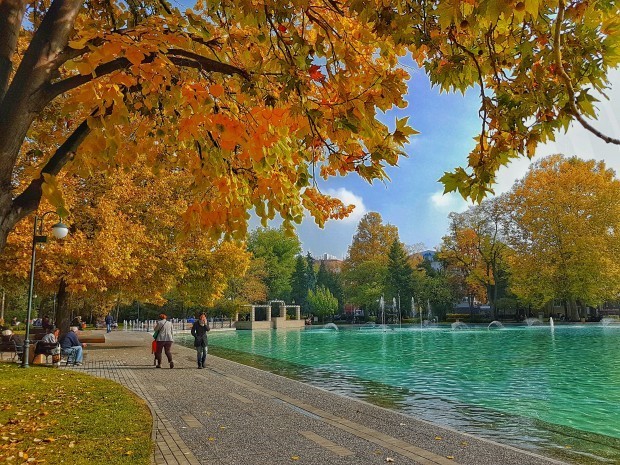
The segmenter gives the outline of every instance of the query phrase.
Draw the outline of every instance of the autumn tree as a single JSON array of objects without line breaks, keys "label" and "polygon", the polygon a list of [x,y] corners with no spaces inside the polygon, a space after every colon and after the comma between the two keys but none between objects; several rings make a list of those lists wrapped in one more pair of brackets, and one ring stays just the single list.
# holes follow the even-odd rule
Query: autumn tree
[{"label": "autumn tree", "polygon": [[224,297],[238,303],[239,306],[249,304],[267,301],[267,287],[265,283],[267,277],[267,273],[265,263],[263,259],[250,256],[248,268],[244,275],[237,275],[229,277],[227,286],[224,295]]},{"label": "autumn tree", "polygon": [[347,299],[363,307],[368,310],[377,308],[376,302],[384,292],[387,270],[389,249],[393,242],[398,239],[398,231],[395,226],[383,224],[381,214],[374,212],[365,214],[360,221],[343,264],[343,273],[346,284],[345,290]]},{"label": "autumn tree", "polygon": [[[479,205],[472,206],[464,213],[453,213],[451,219],[451,236],[443,242],[445,246],[442,256],[454,270],[455,261],[460,261],[461,266],[469,267],[469,271],[462,269],[461,274],[468,273],[467,278],[470,282],[477,282],[486,288],[486,296],[493,312],[493,317],[497,317],[495,302],[500,296],[500,291],[505,291],[507,285],[506,240],[504,236],[504,226],[508,214],[505,196],[501,196],[486,200]],[[474,250],[466,249],[469,245],[464,235],[468,236],[473,242]],[[457,250],[462,246],[463,250]]]},{"label": "autumn tree", "polygon": [[[603,92],[608,84],[607,73],[619,63],[618,4],[606,1],[451,1],[300,1],[293,4],[271,0],[198,2],[193,10],[182,13],[165,0],[85,2],[79,0],[36,2],[1,0],[0,5],[0,251],[4,248],[8,234],[22,218],[35,210],[59,172],[98,171],[132,163],[136,153],[149,152],[150,163],[162,170],[186,167],[194,178],[193,190],[199,194],[187,210],[185,219],[206,229],[215,237],[227,232],[242,237],[247,229],[247,211],[253,209],[264,222],[279,213],[288,229],[309,210],[318,224],[347,214],[350,209],[316,189],[315,171],[325,177],[356,173],[366,180],[385,179],[385,166],[396,165],[409,136],[414,133],[405,120],[397,120],[391,131],[376,116],[394,106],[403,107],[408,73],[399,65],[399,58],[409,53],[442,91],[461,91],[476,86],[480,94],[481,133],[468,160],[470,170],[460,169],[443,177],[447,191],[456,190],[479,201],[490,188],[497,168],[518,156],[532,156],[537,145],[574,120],[611,144],[620,142],[597,131],[586,119],[595,117],[593,92]],[[134,150],[118,151],[124,133],[130,133]],[[29,170],[16,169],[20,160],[26,160]],[[62,201],[54,198],[54,205],[65,214]]]},{"label": "autumn tree", "polygon": [[462,215],[452,212],[450,216],[450,227],[449,234],[443,237],[441,246],[438,252],[438,258],[443,261],[446,271],[454,283],[460,290],[461,296],[467,297],[470,313],[473,313],[474,301],[486,303],[487,297],[486,291],[487,283],[493,277],[488,275],[478,247],[480,240],[475,229],[463,222]]},{"label": "autumn tree", "polygon": [[[94,174],[85,179],[75,175],[63,180],[65,187],[65,199],[72,212],[71,234],[62,241],[52,241],[38,252],[35,281],[37,292],[57,296],[57,324],[66,326],[71,313],[93,312],[94,316],[105,314],[112,306],[134,302],[162,304],[173,287],[177,290],[176,299],[186,305],[207,306],[221,296],[231,275],[243,275],[248,265],[249,254],[242,245],[214,241],[204,234],[186,232],[179,218],[189,203],[191,178],[184,170],[156,173],[147,165],[144,156],[138,156],[131,168],[110,170],[107,176]],[[29,248],[23,243],[32,237],[27,231],[11,236],[4,253],[0,257],[0,273],[12,275],[25,281],[29,268]],[[27,222],[21,222],[17,228],[31,228]]]},{"label": "autumn tree", "polygon": [[258,228],[250,233],[247,245],[249,251],[253,254],[254,258],[263,260],[266,272],[267,300],[290,300],[291,290],[291,277],[295,267],[296,257],[301,253],[301,245],[297,236],[287,234],[283,228],[276,229],[272,228]]},{"label": "autumn tree", "polygon": [[597,305],[606,300],[616,299],[620,290],[619,240],[620,222],[620,183],[612,170],[607,168],[603,162],[589,161],[555,155],[544,159],[534,165],[523,179],[516,184],[510,193],[509,208],[511,215],[510,244],[514,253],[510,256],[511,274],[511,290],[522,300],[540,308],[557,298],[568,306],[568,317],[573,320],[586,315],[578,313],[577,305]]}]

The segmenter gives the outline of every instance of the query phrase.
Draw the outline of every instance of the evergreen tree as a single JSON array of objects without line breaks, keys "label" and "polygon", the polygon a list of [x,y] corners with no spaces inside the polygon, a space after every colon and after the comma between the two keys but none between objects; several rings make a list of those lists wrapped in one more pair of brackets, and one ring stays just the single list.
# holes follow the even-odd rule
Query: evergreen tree
[{"label": "evergreen tree", "polygon": [[333,316],[338,307],[338,301],[327,288],[320,286],[322,287],[317,287],[316,291],[310,290],[308,293],[308,299],[311,310],[314,314],[321,317],[321,321],[324,321],[326,316]]},{"label": "evergreen tree", "polygon": [[325,264],[325,261],[321,260],[320,263],[319,269],[316,275],[316,287],[321,286],[329,288],[330,286],[330,278],[329,273]]},{"label": "evergreen tree", "polygon": [[402,243],[396,239],[391,244],[388,254],[388,260],[387,271],[385,281],[385,298],[389,301],[395,298],[401,300],[402,308],[406,309],[410,309],[411,305],[412,287],[412,268],[409,262],[408,256]]},{"label": "evergreen tree", "polygon": [[307,301],[308,289],[307,282],[308,284],[306,269],[306,262],[302,255],[298,255],[295,264],[295,269],[291,277],[291,297],[295,304],[300,305],[303,313],[308,311]]},{"label": "evergreen tree", "polygon": [[316,275],[314,269],[314,260],[309,251],[306,257],[306,281],[308,290],[316,290],[317,282]]},{"label": "evergreen tree", "polygon": [[345,298],[342,283],[341,274],[328,270],[325,264],[325,261],[321,261],[316,277],[316,288],[323,287],[329,289],[333,296],[338,299],[338,311],[342,312],[344,309]]}]

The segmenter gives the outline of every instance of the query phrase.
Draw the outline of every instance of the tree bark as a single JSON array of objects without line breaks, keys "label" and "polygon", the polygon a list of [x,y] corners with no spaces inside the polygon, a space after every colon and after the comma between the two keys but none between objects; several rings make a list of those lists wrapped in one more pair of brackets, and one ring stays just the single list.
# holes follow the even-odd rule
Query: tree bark
[{"label": "tree bark", "polygon": [[568,300],[569,319],[572,321],[577,321],[580,319],[576,301],[573,299]]},{"label": "tree bark", "polygon": [[68,302],[69,295],[67,291],[67,286],[66,282],[63,277],[60,282],[57,297],[57,304],[55,318],[55,322],[56,326],[60,329],[61,334],[66,334],[69,330],[71,320]]}]

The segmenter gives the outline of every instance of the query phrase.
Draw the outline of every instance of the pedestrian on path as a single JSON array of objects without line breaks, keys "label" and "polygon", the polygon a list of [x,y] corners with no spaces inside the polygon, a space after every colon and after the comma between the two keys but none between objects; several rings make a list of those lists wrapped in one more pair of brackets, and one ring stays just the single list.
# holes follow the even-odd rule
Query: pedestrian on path
[{"label": "pedestrian on path", "polygon": [[191,329],[191,334],[194,338],[194,346],[197,352],[197,361],[198,369],[205,368],[205,364],[208,351],[207,336],[207,332],[210,330],[205,313],[201,313],[197,321],[195,321]]},{"label": "pedestrian on path", "polygon": [[109,312],[105,318],[106,328],[106,332],[109,333],[112,331],[112,325],[114,321],[114,320],[111,314]]},{"label": "pedestrian on path", "polygon": [[154,337],[156,341],[156,350],[155,354],[156,362],[156,368],[161,368],[162,350],[164,350],[169,363],[170,368],[174,368],[174,364],[172,359],[171,346],[174,341],[173,328],[172,322],[168,321],[166,315],[162,313],[159,316],[160,319],[157,323],[154,329]]}]

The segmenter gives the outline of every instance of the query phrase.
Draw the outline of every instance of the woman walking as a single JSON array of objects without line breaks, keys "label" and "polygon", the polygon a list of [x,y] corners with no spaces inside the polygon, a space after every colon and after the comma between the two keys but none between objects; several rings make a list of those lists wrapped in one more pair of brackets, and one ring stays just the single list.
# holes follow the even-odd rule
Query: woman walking
[{"label": "woman walking", "polygon": [[161,368],[162,350],[164,350],[169,363],[170,369],[174,368],[174,364],[172,359],[171,348],[173,341],[174,343],[173,330],[173,324],[167,320],[167,316],[163,313],[159,315],[160,320],[157,323],[154,329],[154,333],[156,342],[156,350],[155,354],[156,364],[156,368]]},{"label": "woman walking", "polygon": [[191,334],[194,338],[194,343],[197,353],[197,359],[198,369],[204,369],[208,350],[207,339],[207,333],[210,329],[206,317],[205,313],[201,313],[198,320],[194,322],[191,330]]}]

